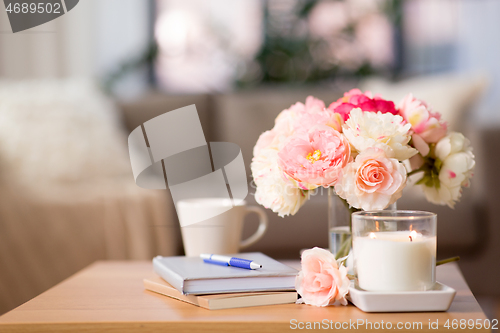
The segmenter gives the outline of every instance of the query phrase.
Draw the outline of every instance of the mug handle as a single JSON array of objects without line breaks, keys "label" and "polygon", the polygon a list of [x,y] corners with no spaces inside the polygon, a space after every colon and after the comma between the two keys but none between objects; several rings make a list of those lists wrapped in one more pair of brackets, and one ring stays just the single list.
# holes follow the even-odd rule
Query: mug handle
[{"label": "mug handle", "polygon": [[263,209],[259,207],[255,206],[246,206],[247,213],[256,213],[259,217],[259,226],[256,232],[252,236],[240,242],[240,249],[243,249],[253,244],[261,239],[267,229],[268,225],[268,219],[267,215]]}]

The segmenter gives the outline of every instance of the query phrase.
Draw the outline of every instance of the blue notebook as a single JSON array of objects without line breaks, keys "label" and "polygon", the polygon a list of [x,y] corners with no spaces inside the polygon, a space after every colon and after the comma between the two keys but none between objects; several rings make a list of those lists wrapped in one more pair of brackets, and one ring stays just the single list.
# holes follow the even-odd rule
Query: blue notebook
[{"label": "blue notebook", "polygon": [[264,266],[256,270],[251,270],[228,266],[222,266],[205,263],[201,258],[180,256],[172,257],[166,257],[158,256],[153,259],[153,263],[154,271],[175,288],[184,294],[195,294],[200,295],[207,294],[230,293],[241,292],[295,290],[295,278],[298,272],[297,270],[281,263],[259,252],[252,253],[242,253],[231,255],[240,258],[252,260]]}]

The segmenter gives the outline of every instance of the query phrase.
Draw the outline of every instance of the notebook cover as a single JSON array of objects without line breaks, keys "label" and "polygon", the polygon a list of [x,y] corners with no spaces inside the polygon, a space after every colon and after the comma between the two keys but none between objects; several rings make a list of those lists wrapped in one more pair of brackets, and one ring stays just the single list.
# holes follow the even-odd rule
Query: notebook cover
[{"label": "notebook cover", "polygon": [[[224,283],[231,284],[231,279],[269,277],[290,277],[295,276],[298,272],[297,270],[281,263],[260,252],[254,252],[252,253],[242,253],[231,255],[240,258],[252,260],[262,265],[262,268],[255,270],[244,269],[235,267],[215,265],[206,263],[199,257],[187,257],[183,256],[169,257],[164,257],[158,256],[153,259],[153,265],[155,272],[168,282],[179,291],[185,293],[184,285],[185,281],[204,280],[210,280],[225,279]],[[248,290],[252,290],[251,285]]]},{"label": "notebook cover", "polygon": [[237,308],[254,306],[271,305],[295,303],[297,297],[297,293],[292,291],[284,292],[261,292],[239,293],[204,295],[197,296],[195,295],[184,295],[160,277],[158,276],[153,276],[143,280],[145,289],[157,293],[182,301],[210,310]]}]

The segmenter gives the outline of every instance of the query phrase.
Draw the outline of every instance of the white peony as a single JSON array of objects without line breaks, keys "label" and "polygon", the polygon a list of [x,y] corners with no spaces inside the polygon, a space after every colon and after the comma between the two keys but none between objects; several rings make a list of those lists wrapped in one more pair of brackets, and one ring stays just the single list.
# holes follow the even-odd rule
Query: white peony
[{"label": "white peony", "polygon": [[381,112],[363,112],[360,108],[351,110],[349,118],[345,123],[343,132],[353,147],[360,152],[372,147],[376,147],[385,151],[387,157],[396,159],[400,161],[408,159],[419,152],[408,145],[411,137],[409,133],[411,126],[409,123],[403,124],[404,119],[400,116],[389,113],[382,114]]},{"label": "white peony", "polygon": [[435,149],[435,153],[436,157],[443,161],[449,156],[456,153],[460,152],[471,151],[470,141],[466,138],[465,138],[463,134],[456,132],[451,132],[437,143]]},{"label": "white peony", "polygon": [[470,184],[470,178],[472,177],[475,164],[474,156],[470,145],[470,141],[460,133],[452,132],[437,143],[435,151],[436,157],[440,159],[443,163],[439,173],[439,180],[440,184],[439,188],[426,186],[422,187],[427,200],[435,204],[446,205],[453,208],[456,202],[460,199],[462,192],[462,187],[468,187]]},{"label": "white peony", "polygon": [[299,209],[308,199],[308,193],[302,191],[295,186],[293,182],[287,180],[285,176],[278,166],[277,159],[277,149],[268,148],[266,149],[261,149],[258,155],[254,156],[251,165],[252,174],[257,188],[255,194],[255,198],[257,202],[265,207],[270,209],[282,217],[286,215],[294,215]]}]

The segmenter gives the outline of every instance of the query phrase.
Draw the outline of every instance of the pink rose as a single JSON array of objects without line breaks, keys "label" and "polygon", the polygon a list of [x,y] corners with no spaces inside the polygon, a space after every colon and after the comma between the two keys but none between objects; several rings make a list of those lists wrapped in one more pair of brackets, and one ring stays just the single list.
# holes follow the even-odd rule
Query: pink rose
[{"label": "pink rose", "polygon": [[345,200],[352,206],[359,209],[368,210],[380,210],[384,209],[401,197],[402,191],[406,184],[406,170],[403,164],[399,163],[397,159],[387,158],[383,150],[378,148],[368,148],[357,156],[354,162],[347,165],[342,171],[335,187],[336,194]]},{"label": "pink rose", "polygon": [[311,305],[318,306],[324,306],[331,305],[339,300],[342,305],[347,305],[347,301],[345,297],[348,292],[350,282],[347,276],[347,268],[342,265],[339,266],[332,252],[316,247],[315,248],[306,250],[302,253],[301,260],[301,265],[302,269],[297,276],[295,285],[297,291],[301,296],[300,302]]},{"label": "pink rose", "polygon": [[380,95],[376,95],[372,98],[371,92],[367,91],[363,93],[358,89],[353,89],[343,95],[345,96],[330,104],[328,108],[331,111],[338,113],[342,116],[344,121],[348,120],[350,111],[355,108],[359,108],[363,111],[387,113],[397,114],[398,113],[393,102],[382,99]]},{"label": "pink rose", "polygon": [[334,185],[337,181],[339,171],[347,164],[350,158],[350,147],[349,143],[345,137],[337,131],[328,126],[322,125],[316,125],[307,132],[297,132],[286,142],[278,154],[278,164],[283,171],[290,177],[299,183],[299,186],[304,189],[310,189],[310,184],[327,187]]},{"label": "pink rose", "polygon": [[399,112],[404,119],[412,125],[412,130],[427,143],[436,143],[447,134],[447,124],[441,120],[441,115],[436,112],[432,112],[425,102],[417,99],[410,93],[404,98],[399,107]]}]

